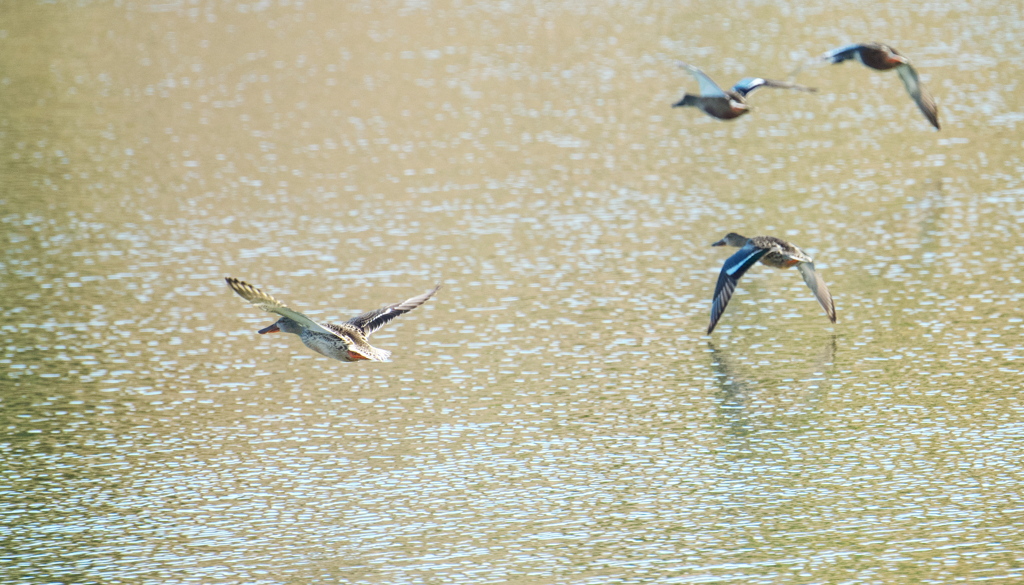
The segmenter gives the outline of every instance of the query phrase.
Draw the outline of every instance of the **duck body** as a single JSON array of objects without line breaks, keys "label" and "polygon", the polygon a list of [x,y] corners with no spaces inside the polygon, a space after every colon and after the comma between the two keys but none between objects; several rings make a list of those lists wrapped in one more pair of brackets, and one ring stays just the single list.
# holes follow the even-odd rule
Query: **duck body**
[{"label": "duck body", "polygon": [[324,333],[311,327],[306,327],[287,317],[283,317],[272,325],[258,331],[261,334],[280,332],[297,334],[306,347],[324,356],[346,362],[365,360],[374,361],[389,361],[391,352],[370,345],[365,334],[357,327],[347,324],[316,323],[331,333]]},{"label": "duck body", "polygon": [[781,269],[790,267],[802,262],[813,262],[813,259],[796,246],[779,238],[771,236],[756,236],[748,239],[744,246],[748,243],[758,250],[768,250],[765,254],[759,258],[760,262],[765,265]]},{"label": "duck body", "polygon": [[836,323],[836,313],[833,300],[827,287],[814,268],[813,259],[792,243],[772,236],[758,236],[748,238],[732,232],[711,246],[733,246],[741,249],[726,260],[720,272],[712,302],[711,320],[707,331],[709,335],[713,332],[736,288],[741,277],[757,262],[780,269],[796,266],[801,275],[832,322]]},{"label": "duck body", "polygon": [[866,66],[875,70],[884,71],[890,70],[904,64],[908,64],[909,60],[890,46],[879,43],[855,43],[829,51],[822,57],[834,64],[854,59]]},{"label": "duck body", "polygon": [[675,103],[672,107],[696,107],[709,116],[722,120],[729,120],[737,118],[747,113],[750,109],[744,98],[733,92],[728,92],[725,97],[695,95],[687,93],[679,102]]},{"label": "duck body", "polygon": [[834,64],[854,59],[868,67],[880,71],[896,70],[906,90],[927,120],[937,130],[941,129],[938,117],[937,105],[934,99],[921,83],[917,72],[908,58],[899,53],[896,49],[884,44],[883,43],[857,43],[834,49],[821,56],[824,61]]},{"label": "duck body", "polygon": [[372,333],[391,320],[422,305],[436,293],[440,285],[421,295],[362,314],[340,324],[319,323],[300,313],[289,308],[272,296],[249,284],[229,276],[226,280],[229,287],[241,297],[261,309],[281,316],[276,322],[258,331],[261,335],[278,332],[297,334],[305,346],[324,356],[344,362],[361,361],[388,361],[391,355],[390,351],[374,347],[369,343],[368,338]]}]

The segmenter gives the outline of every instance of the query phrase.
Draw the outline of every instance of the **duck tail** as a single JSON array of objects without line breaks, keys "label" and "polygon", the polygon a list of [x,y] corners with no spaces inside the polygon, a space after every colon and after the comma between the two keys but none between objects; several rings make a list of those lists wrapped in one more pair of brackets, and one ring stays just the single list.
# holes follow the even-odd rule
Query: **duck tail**
[{"label": "duck tail", "polygon": [[698,101],[696,96],[689,94],[685,94],[681,100],[673,104],[672,107],[697,106]]}]

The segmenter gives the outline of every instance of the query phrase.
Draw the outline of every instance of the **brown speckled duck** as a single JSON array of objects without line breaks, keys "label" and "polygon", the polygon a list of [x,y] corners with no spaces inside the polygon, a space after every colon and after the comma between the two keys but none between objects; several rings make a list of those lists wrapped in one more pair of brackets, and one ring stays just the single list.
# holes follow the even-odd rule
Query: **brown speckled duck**
[{"label": "brown speckled duck", "polygon": [[297,334],[307,347],[325,356],[345,362],[364,360],[375,361],[388,361],[392,352],[371,346],[367,338],[375,331],[393,319],[422,305],[436,293],[441,284],[421,295],[365,313],[341,324],[318,323],[298,312],[291,309],[270,295],[251,285],[229,276],[226,280],[229,287],[244,299],[265,311],[282,316],[277,322],[257,332],[261,334],[273,333],[278,331]]},{"label": "brown speckled duck", "polygon": [[766,265],[777,268],[787,268],[795,265],[832,322],[836,323],[836,313],[834,303],[827,286],[814,269],[813,260],[798,247],[784,240],[770,236],[757,236],[749,239],[733,232],[711,246],[733,246],[741,249],[726,260],[719,275],[713,299],[710,324],[707,333],[711,334],[717,324],[734,292],[739,280],[749,268],[759,261]]}]

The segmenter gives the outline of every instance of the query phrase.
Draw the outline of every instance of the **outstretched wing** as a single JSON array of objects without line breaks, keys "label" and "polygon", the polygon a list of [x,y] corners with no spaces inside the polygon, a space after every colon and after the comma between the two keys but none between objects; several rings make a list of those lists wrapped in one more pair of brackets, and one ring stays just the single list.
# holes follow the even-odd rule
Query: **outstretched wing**
[{"label": "outstretched wing", "polygon": [[375,331],[395,318],[416,308],[423,304],[435,294],[441,285],[439,283],[434,289],[422,294],[408,299],[400,303],[389,305],[379,309],[362,314],[348,321],[348,323],[359,328],[368,337]]},{"label": "outstretched wing", "polygon": [[727,94],[709,77],[698,68],[683,62],[678,62],[679,67],[687,71],[690,75],[696,79],[699,85],[700,95],[703,97],[727,97]]},{"label": "outstretched wing", "polygon": [[896,70],[902,81],[907,91],[928,120],[936,129],[940,129],[937,112],[937,106],[932,97],[924,88],[920,82],[916,70],[909,64],[905,63],[897,66]]},{"label": "outstretched wing", "polygon": [[732,90],[745,97],[752,91],[761,87],[767,87],[785,89],[790,89],[808,92],[816,92],[817,88],[810,87],[797,84],[790,82],[774,80],[756,77],[748,77],[742,79],[733,86]]},{"label": "outstretched wing", "polygon": [[860,43],[855,43],[838,48],[825,53],[822,55],[822,59],[833,64],[856,58],[859,51],[864,48],[864,44]]},{"label": "outstretched wing", "polygon": [[226,277],[226,282],[231,289],[244,299],[260,309],[286,317],[309,329],[330,335],[335,334],[304,315],[291,309],[270,295],[251,285],[233,277]]},{"label": "outstretched wing", "polygon": [[830,293],[826,285],[816,271],[812,262],[802,262],[797,264],[797,268],[801,274],[806,284],[811,290],[833,324],[836,322],[836,313],[834,303]]},{"label": "outstretched wing", "polygon": [[771,249],[759,248],[749,242],[737,252],[726,260],[719,275],[713,299],[710,322],[707,333],[710,335],[716,326],[732,296],[740,279],[748,269]]}]

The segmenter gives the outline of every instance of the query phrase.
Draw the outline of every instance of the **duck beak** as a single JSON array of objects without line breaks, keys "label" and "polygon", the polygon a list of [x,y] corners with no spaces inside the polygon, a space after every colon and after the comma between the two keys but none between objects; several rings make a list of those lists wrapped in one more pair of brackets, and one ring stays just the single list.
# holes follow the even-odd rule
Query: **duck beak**
[{"label": "duck beak", "polygon": [[723,239],[710,245],[713,247],[724,246],[726,245],[726,243],[724,237]]},{"label": "duck beak", "polygon": [[279,332],[280,330],[276,322],[271,325],[258,331],[259,334],[265,334],[270,333]]}]

